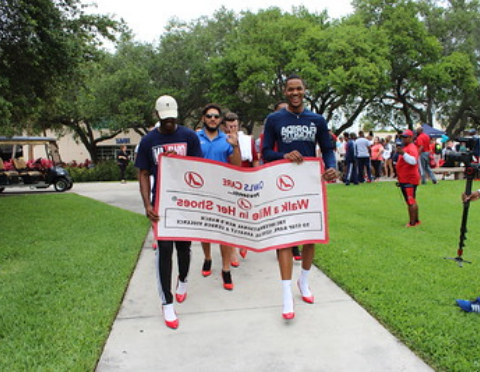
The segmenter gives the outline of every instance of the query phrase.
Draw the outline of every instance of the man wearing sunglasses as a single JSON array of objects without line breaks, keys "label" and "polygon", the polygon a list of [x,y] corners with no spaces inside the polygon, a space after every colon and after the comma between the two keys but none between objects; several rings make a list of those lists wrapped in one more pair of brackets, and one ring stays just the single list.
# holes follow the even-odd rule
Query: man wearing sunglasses
[{"label": "man wearing sunglasses", "polygon": [[[232,164],[237,166],[241,166],[241,155],[238,143],[238,138],[236,133],[226,134],[219,130],[222,120],[222,113],[221,109],[218,105],[211,103],[206,106],[202,111],[203,128],[197,132],[200,142],[204,158]],[[230,259],[232,252],[232,248],[225,245],[220,245],[222,260],[222,276],[224,289],[229,290],[233,290],[233,284],[230,269]],[[212,271],[211,243],[207,242],[202,242],[202,246],[205,258],[202,270],[202,275],[206,277],[211,275]]]}]

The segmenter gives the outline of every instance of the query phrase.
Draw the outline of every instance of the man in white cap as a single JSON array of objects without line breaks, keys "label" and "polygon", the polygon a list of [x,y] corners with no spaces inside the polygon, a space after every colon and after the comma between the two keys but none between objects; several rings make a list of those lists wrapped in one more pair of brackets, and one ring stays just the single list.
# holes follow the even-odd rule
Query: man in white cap
[{"label": "man in white cap", "polygon": [[[139,177],[140,191],[147,217],[153,222],[157,222],[159,218],[153,207],[155,200],[156,184],[153,188],[153,195],[151,200],[152,187],[149,175],[154,175],[155,184],[157,180],[157,169],[158,155],[163,153],[168,154],[176,154],[186,156],[203,157],[198,137],[194,131],[181,125],[177,125],[178,111],[177,103],[172,96],[160,96],[156,102],[156,113],[159,119],[159,126],[147,134],[141,141],[135,164],[139,171]],[[186,299],[187,291],[186,285],[190,264],[190,241],[159,241],[156,253],[157,265],[156,264],[159,290],[165,322],[167,326],[174,329],[178,328],[179,322],[173,306],[173,296],[171,291],[172,273],[172,257],[174,244],[177,250],[179,273],[175,295],[177,302],[181,303]]]}]

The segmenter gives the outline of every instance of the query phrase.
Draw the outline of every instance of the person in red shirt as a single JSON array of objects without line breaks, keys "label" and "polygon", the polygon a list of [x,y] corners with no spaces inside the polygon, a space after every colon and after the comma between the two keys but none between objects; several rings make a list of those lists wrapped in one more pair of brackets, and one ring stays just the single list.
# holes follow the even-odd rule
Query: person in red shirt
[{"label": "person in red shirt", "polygon": [[423,132],[423,128],[421,127],[416,128],[417,136],[415,143],[417,146],[420,158],[420,168],[421,180],[422,184],[426,184],[426,174],[428,173],[429,178],[432,180],[433,184],[436,184],[437,182],[435,175],[431,169],[430,164],[430,136]]},{"label": "person in red shirt", "polygon": [[419,210],[416,198],[416,190],[420,180],[418,165],[418,159],[419,157],[417,147],[413,142],[414,133],[410,130],[404,130],[400,136],[402,141],[403,146],[397,146],[397,152],[399,155],[396,165],[396,171],[398,180],[398,184],[401,190],[407,204],[409,217],[409,223],[405,226],[410,227],[418,226],[420,224],[419,215]]}]

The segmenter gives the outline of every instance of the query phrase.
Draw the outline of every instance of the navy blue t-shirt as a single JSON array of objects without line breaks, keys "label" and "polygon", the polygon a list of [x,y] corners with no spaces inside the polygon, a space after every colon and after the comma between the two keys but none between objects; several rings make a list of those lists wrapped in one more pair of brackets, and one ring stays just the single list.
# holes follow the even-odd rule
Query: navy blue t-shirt
[{"label": "navy blue t-shirt", "polygon": [[[293,113],[285,109],[283,109],[270,114],[267,118],[265,123],[263,147],[262,151],[264,160],[268,162],[283,159],[285,154],[295,150],[299,151],[304,157],[316,157],[316,144],[319,144],[326,169],[332,168],[336,168],[336,163],[333,146],[325,119],[320,115],[306,109],[300,114]],[[273,150],[277,144],[277,150]]]},{"label": "navy blue t-shirt", "polygon": [[[156,128],[143,137],[140,143],[135,163],[135,167],[141,170],[148,170],[150,174],[155,176],[155,182],[156,182],[158,155],[168,151],[175,151],[178,155],[198,157],[203,157],[202,152],[197,134],[192,130],[178,124],[176,131],[171,134],[163,134]],[[154,195],[156,189],[156,184],[152,190]]]}]

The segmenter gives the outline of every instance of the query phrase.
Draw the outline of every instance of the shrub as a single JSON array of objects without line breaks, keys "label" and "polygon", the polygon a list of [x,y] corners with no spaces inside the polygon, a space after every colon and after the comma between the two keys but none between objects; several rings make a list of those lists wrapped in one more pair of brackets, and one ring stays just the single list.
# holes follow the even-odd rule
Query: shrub
[{"label": "shrub", "polygon": [[[75,182],[86,182],[109,181],[118,181],[120,178],[120,171],[115,161],[106,161],[98,163],[96,166],[84,167],[79,167],[72,164],[68,165],[65,167]],[[136,180],[136,170],[131,161],[127,167],[125,175],[127,180]]]}]

